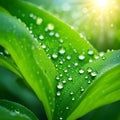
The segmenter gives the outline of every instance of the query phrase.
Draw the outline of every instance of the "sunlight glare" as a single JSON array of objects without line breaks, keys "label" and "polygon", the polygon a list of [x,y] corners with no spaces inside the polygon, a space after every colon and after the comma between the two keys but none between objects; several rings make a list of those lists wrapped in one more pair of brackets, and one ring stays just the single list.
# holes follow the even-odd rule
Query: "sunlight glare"
[{"label": "sunlight glare", "polygon": [[94,4],[101,9],[104,9],[107,5],[107,0],[94,0]]}]

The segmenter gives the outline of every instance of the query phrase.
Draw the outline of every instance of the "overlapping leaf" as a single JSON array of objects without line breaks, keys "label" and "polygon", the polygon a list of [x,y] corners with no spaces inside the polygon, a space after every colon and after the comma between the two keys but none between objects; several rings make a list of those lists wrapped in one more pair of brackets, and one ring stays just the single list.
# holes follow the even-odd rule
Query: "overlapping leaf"
[{"label": "overlapping leaf", "polygon": [[[24,25],[16,19],[7,14],[6,14],[1,11],[0,14],[0,38],[0,45],[1,45],[8,50],[13,59],[21,73],[28,83],[33,89],[43,103],[45,108],[48,112],[48,116],[51,115],[51,110],[54,106],[53,100],[54,96],[54,90],[55,82],[53,82],[56,73],[54,69],[54,67],[50,60],[47,57],[45,53],[42,49],[38,42],[32,38],[32,37],[26,29]],[[52,72],[54,74],[51,74],[51,70]],[[49,92],[48,90],[49,87]],[[49,98],[47,97],[50,96]],[[7,37],[6,35],[7,33]],[[49,68],[48,66],[49,64]]]},{"label": "overlapping leaf", "polygon": [[[49,59],[53,62],[57,72],[56,81],[57,81],[55,103],[55,108],[52,108],[52,112],[54,112],[52,119],[60,120],[65,119],[72,120],[82,116],[93,109],[102,105],[110,103],[116,101],[120,99],[117,95],[119,91],[119,80],[114,81],[115,78],[119,78],[120,51],[112,52],[105,55],[101,54],[97,55],[97,51],[85,40],[78,35],[73,29],[66,25],[61,21],[49,14],[43,10],[38,8],[34,5],[23,2],[11,0],[7,0],[5,1],[1,0],[0,4],[6,8],[12,15],[18,18],[27,25],[29,31],[36,40],[37,45],[39,43],[46,53]],[[105,96],[110,96],[114,95],[113,99],[108,99],[110,98]],[[106,88],[111,84],[111,90]],[[113,77],[108,79],[111,72]],[[32,52],[36,52],[36,50],[34,48]],[[102,88],[105,90],[101,93]],[[97,100],[99,103],[94,104]],[[106,97],[104,101],[102,97]],[[8,3],[11,2],[12,6]],[[46,61],[46,67],[48,64]],[[25,77],[24,70],[23,72],[23,73]],[[14,51],[11,51],[11,55],[12,53]],[[33,71],[31,69],[30,73]],[[55,79],[52,80],[55,82]],[[40,63],[43,65],[44,63]],[[41,93],[37,93],[38,95]],[[18,53],[21,54],[21,52]],[[23,68],[24,69],[25,65]],[[114,91],[116,92],[111,92]]]},{"label": "overlapping leaf", "polygon": [[12,102],[4,100],[0,100],[0,114],[1,112],[0,119],[3,120],[38,120],[34,114],[29,110],[23,106],[14,102]]}]

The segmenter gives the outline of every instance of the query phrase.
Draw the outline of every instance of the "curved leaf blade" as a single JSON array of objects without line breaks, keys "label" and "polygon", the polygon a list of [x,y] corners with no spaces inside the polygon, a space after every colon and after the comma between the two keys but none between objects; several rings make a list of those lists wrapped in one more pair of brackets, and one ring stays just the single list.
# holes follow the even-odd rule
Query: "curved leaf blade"
[{"label": "curved leaf blade", "polygon": [[[56,73],[56,72],[53,65],[46,55],[45,53],[37,41],[32,38],[32,37],[26,29],[26,27],[19,21],[18,23],[17,19],[14,18],[9,15],[2,12],[0,12],[0,36],[0,45],[7,49],[10,54],[12,58],[16,64],[21,73],[24,77],[28,83],[32,88],[35,92],[39,98],[43,103],[49,117],[50,119],[51,115],[51,109],[54,108],[54,90],[55,82],[53,81],[55,77]],[[32,67],[30,66],[33,65]],[[7,37],[6,35],[7,33]],[[48,66],[49,64],[49,68]],[[51,72],[52,70],[52,74]],[[49,91],[48,89],[49,87]]]},{"label": "curved leaf blade", "polygon": [[23,106],[17,103],[5,100],[0,100],[0,119],[3,120],[38,120],[36,116],[29,110]]},{"label": "curved leaf blade", "polygon": [[[120,100],[120,97],[118,96],[120,91],[120,80],[119,82],[120,76],[120,50],[112,52],[105,54],[105,56],[104,57],[98,60],[93,62],[94,63],[89,63],[84,66],[85,72],[90,66],[93,70],[97,71],[97,76],[92,83],[86,90],[81,98],[80,103],[77,104],[79,104],[75,110],[68,118],[68,120],[72,120],[80,117],[84,115],[90,111],[101,106],[114,102]],[[91,79],[89,77],[89,79],[87,81]]]}]

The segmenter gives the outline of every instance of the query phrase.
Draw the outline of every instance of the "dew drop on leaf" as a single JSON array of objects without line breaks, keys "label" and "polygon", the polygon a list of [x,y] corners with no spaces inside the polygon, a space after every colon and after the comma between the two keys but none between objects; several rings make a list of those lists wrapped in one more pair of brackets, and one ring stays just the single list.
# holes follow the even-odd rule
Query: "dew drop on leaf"
[{"label": "dew drop on leaf", "polygon": [[66,82],[66,80],[63,80],[62,83],[65,84]]},{"label": "dew drop on leaf", "polygon": [[77,61],[75,64],[74,62],[74,66],[77,67],[78,65]]},{"label": "dew drop on leaf", "polygon": [[46,45],[43,44],[42,47],[44,49],[46,49]]},{"label": "dew drop on leaf", "polygon": [[62,56],[65,52],[65,49],[63,48],[62,47],[59,51],[59,52]]},{"label": "dew drop on leaf", "polygon": [[91,50],[88,50],[88,55],[93,55],[95,53]]},{"label": "dew drop on leaf", "polygon": [[78,59],[79,57],[79,60],[84,60],[85,58],[85,56],[83,55],[79,55]]},{"label": "dew drop on leaf", "polygon": [[47,29],[50,30],[54,30],[54,25],[51,23],[50,22],[47,26]]},{"label": "dew drop on leaf", "polygon": [[73,97],[72,100],[73,101],[76,99]]},{"label": "dew drop on leaf", "polygon": [[67,110],[70,108],[67,106],[66,109]]},{"label": "dew drop on leaf", "polygon": [[92,82],[89,80],[88,83],[89,84]]},{"label": "dew drop on leaf", "polygon": [[52,56],[53,59],[55,59],[59,56],[55,53],[53,53]]},{"label": "dew drop on leaf", "polygon": [[70,95],[73,95],[74,94],[72,90],[70,93]]},{"label": "dew drop on leaf", "polygon": [[63,89],[63,84],[61,83],[60,82],[57,86],[58,89]]},{"label": "dew drop on leaf", "polygon": [[52,30],[49,34],[49,36],[53,36],[54,34],[54,32]]},{"label": "dew drop on leaf", "polygon": [[55,33],[55,37],[58,38],[60,37],[59,33]]},{"label": "dew drop on leaf", "polygon": [[69,77],[68,80],[71,81],[72,81],[72,77]]},{"label": "dew drop on leaf", "polygon": [[84,70],[82,69],[78,71],[80,72],[78,73],[83,74],[84,72]]},{"label": "dew drop on leaf", "polygon": [[40,40],[43,40],[44,38],[43,34],[42,36],[41,34],[39,37]]},{"label": "dew drop on leaf", "polygon": [[60,116],[59,120],[63,120],[62,116],[61,118]]},{"label": "dew drop on leaf", "polygon": [[59,90],[57,93],[57,96],[60,96],[61,94]]},{"label": "dew drop on leaf", "polygon": [[41,25],[43,21],[43,19],[39,17],[36,18],[36,23],[37,25]]},{"label": "dew drop on leaf", "polygon": [[90,73],[92,72],[92,68],[90,67],[89,66],[87,70],[89,74]]},{"label": "dew drop on leaf", "polygon": [[68,60],[72,59],[70,58],[72,57],[68,55],[66,58]]},{"label": "dew drop on leaf", "polygon": [[84,88],[82,86],[80,90],[82,92],[84,92]]},{"label": "dew drop on leaf", "polygon": [[91,76],[95,77],[96,75],[97,77],[97,73],[98,72],[95,71],[91,72]]}]

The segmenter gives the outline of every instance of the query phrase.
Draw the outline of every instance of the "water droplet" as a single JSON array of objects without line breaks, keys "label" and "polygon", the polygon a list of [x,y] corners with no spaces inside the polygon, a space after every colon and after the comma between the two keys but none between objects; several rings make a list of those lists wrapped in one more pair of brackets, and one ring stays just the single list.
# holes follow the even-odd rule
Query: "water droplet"
[{"label": "water droplet", "polygon": [[57,96],[60,96],[61,94],[59,90],[57,93]]},{"label": "water droplet", "polygon": [[74,94],[72,90],[70,93],[70,95],[73,95]]},{"label": "water droplet", "polygon": [[63,64],[63,61],[61,61],[58,63]]},{"label": "water droplet", "polygon": [[89,63],[92,63],[94,61],[91,59],[89,59]]},{"label": "water droplet", "polygon": [[79,60],[84,60],[85,58],[85,56],[83,55],[79,55],[78,59],[79,57]]},{"label": "water droplet", "polygon": [[46,49],[46,45],[43,44],[42,47],[44,49]]},{"label": "water droplet", "polygon": [[95,77],[96,75],[97,77],[97,73],[98,72],[95,71],[91,72],[91,76]]},{"label": "water droplet", "polygon": [[59,52],[62,56],[65,52],[65,49],[63,48],[62,47],[59,51]]},{"label": "water droplet", "polygon": [[41,25],[43,21],[43,19],[38,17],[37,16],[36,23],[37,25]]},{"label": "water droplet", "polygon": [[93,55],[95,53],[91,50],[88,50],[88,55]]},{"label": "water droplet", "polygon": [[92,68],[90,67],[89,66],[87,70],[89,74],[90,73],[92,72]]},{"label": "water droplet", "polygon": [[99,56],[95,55],[94,57],[96,60],[99,59]]},{"label": "water droplet", "polygon": [[80,72],[78,73],[83,74],[84,72],[84,70],[82,69],[78,71]]},{"label": "water droplet", "polygon": [[70,58],[72,57],[68,55],[66,58],[68,60],[72,59]]},{"label": "water droplet", "polygon": [[77,67],[78,65],[77,61],[75,64],[74,62],[74,66]]},{"label": "water droplet", "polygon": [[53,36],[54,34],[54,32],[52,30],[49,34],[49,36]]},{"label": "water droplet", "polygon": [[61,83],[60,82],[57,86],[58,89],[63,89],[63,84]]},{"label": "water droplet", "polygon": [[89,80],[88,83],[89,84],[92,82]]},{"label": "water droplet", "polygon": [[104,52],[100,52],[99,55],[101,57],[105,56],[104,55]]},{"label": "water droplet", "polygon": [[58,58],[58,56],[55,52],[54,54],[53,52],[52,57],[54,59]]},{"label": "water droplet", "polygon": [[67,106],[66,109],[67,110],[70,108]]},{"label": "water droplet", "polygon": [[66,73],[69,71],[67,69],[63,71]]},{"label": "water droplet", "polygon": [[57,75],[56,78],[56,80],[59,80],[60,79]]},{"label": "water droplet", "polygon": [[60,39],[59,42],[62,43],[64,42],[63,39]]},{"label": "water droplet", "polygon": [[43,34],[42,36],[41,34],[39,37],[40,40],[43,40],[44,38]]},{"label": "water droplet", "polygon": [[63,118],[61,117],[58,119],[63,120]]},{"label": "water droplet", "polygon": [[86,74],[85,79],[88,79],[88,76]]},{"label": "water droplet", "polygon": [[72,67],[70,66],[72,65],[68,65],[68,68]]},{"label": "water droplet", "polygon": [[82,92],[84,92],[84,88],[82,86],[80,90]]},{"label": "water droplet", "polygon": [[29,16],[34,19],[36,19],[36,17],[32,12]]},{"label": "water droplet", "polygon": [[66,80],[61,81],[63,82],[64,85],[66,82]]},{"label": "water droplet", "polygon": [[55,33],[55,37],[58,38],[60,37],[59,33]]},{"label": "water droplet", "polygon": [[71,81],[73,80],[72,77],[69,77],[68,80]]},{"label": "water droplet", "polygon": [[72,100],[73,101],[76,99],[73,97]]},{"label": "water droplet", "polygon": [[47,26],[48,30],[54,30],[54,25],[51,23],[50,22]]}]

